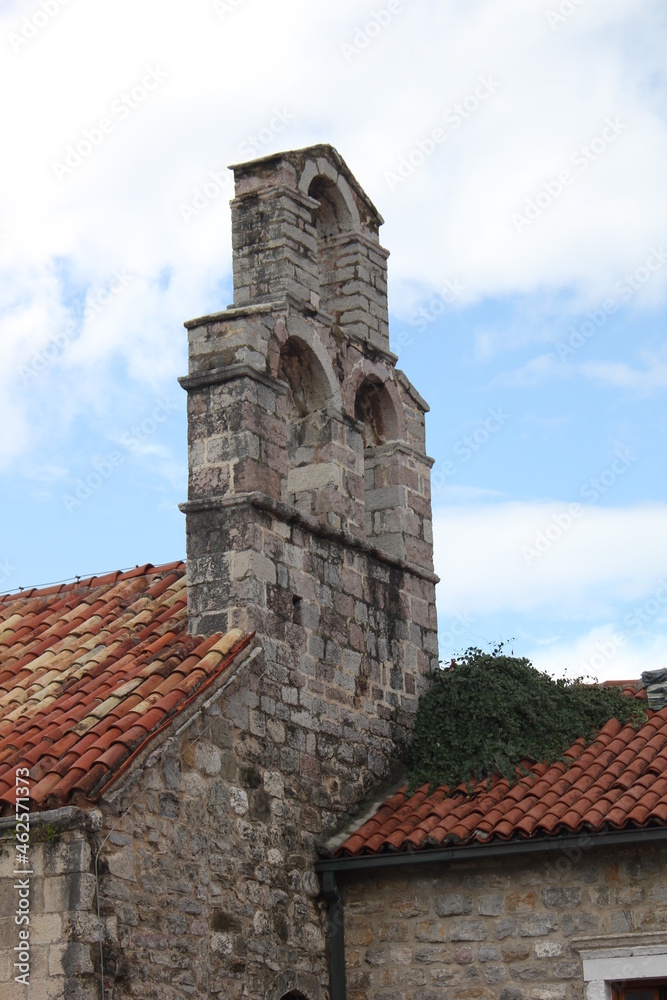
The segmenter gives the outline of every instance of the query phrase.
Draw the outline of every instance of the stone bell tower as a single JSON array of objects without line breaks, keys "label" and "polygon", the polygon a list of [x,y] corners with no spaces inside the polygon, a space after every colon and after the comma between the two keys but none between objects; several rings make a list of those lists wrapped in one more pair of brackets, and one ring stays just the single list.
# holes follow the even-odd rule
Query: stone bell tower
[{"label": "stone bell tower", "polygon": [[293,707],[294,723],[314,733],[352,719],[372,736],[360,758],[352,749],[348,764],[356,782],[366,767],[377,776],[405,742],[423,678],[437,659],[430,493],[430,461],[425,452],[425,402],[395,365],[398,358],[389,350],[386,272],[387,253],[377,240],[382,218],[334,148],[320,144],[233,166],[236,188],[232,206],[234,304],[228,310],[189,321],[189,374],[179,381],[188,392],[189,498],[185,505],[190,629],[200,634],[240,627],[257,630],[267,666],[266,681],[277,699]]}]

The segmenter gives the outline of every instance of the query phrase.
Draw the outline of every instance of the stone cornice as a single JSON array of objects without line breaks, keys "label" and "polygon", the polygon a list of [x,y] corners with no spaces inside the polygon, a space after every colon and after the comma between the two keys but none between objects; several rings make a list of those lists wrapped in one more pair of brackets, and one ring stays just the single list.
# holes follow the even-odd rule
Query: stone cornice
[{"label": "stone cornice", "polygon": [[231,305],[224,310],[185,321],[184,326],[188,329],[194,329],[201,326],[208,326],[224,322],[261,315],[276,314],[288,314],[291,308],[304,315],[317,320],[326,326],[330,326],[334,319],[328,314],[316,308],[312,303],[287,291],[282,298],[265,302],[248,303],[242,306]]},{"label": "stone cornice", "polygon": [[265,200],[278,196],[285,196],[290,198],[313,211],[319,208],[319,201],[305,194],[296,188],[285,185],[267,186],[250,189],[235,196],[230,202],[232,209],[243,202],[259,198]]},{"label": "stone cornice", "polygon": [[288,389],[287,383],[273,377],[245,363],[240,363],[209,369],[178,378],[180,386],[187,391],[194,390],[235,380],[241,378],[249,378],[275,390],[283,395]]},{"label": "stone cornice", "polygon": [[256,491],[229,496],[212,496],[207,498],[179,503],[179,509],[187,515],[212,510],[226,510],[241,506],[253,506],[273,515],[285,523],[297,525],[312,534],[338,542],[345,546],[367,554],[381,562],[437,585],[440,579],[434,572],[395,556],[346,530],[322,523],[312,516],[302,513],[297,508]]},{"label": "stone cornice", "polygon": [[388,441],[386,443],[365,449],[364,455],[366,459],[402,453],[418,461],[426,464],[429,468],[434,465],[435,459],[418,450],[412,446],[402,441]]}]

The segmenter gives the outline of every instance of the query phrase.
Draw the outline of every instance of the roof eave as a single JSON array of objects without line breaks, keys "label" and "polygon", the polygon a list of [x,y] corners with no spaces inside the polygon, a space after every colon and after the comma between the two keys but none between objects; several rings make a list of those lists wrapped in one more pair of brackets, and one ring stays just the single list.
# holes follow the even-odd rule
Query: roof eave
[{"label": "roof eave", "polygon": [[370,873],[376,870],[395,868],[404,868],[467,860],[495,859],[521,855],[560,851],[571,851],[574,847],[582,851],[595,847],[630,846],[667,840],[667,826],[594,832],[588,831],[558,836],[482,844],[474,844],[427,848],[418,851],[375,854],[322,859],[315,863],[315,870],[321,874],[331,872],[337,876],[358,873]]}]

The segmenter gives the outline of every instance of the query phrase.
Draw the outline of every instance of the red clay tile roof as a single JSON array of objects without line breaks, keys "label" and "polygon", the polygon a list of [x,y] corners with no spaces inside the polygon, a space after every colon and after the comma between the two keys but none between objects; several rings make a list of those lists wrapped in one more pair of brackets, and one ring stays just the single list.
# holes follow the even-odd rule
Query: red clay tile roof
[{"label": "red clay tile roof", "polygon": [[149,564],[131,571],[0,597],[0,813],[15,809],[15,768],[29,767],[31,808],[56,807],[70,802],[91,801],[120,774],[151,739],[223,672],[251,639],[239,630],[206,638],[187,634],[185,562],[177,562],[155,567]]},{"label": "red clay tile roof", "polygon": [[[334,856],[372,855],[392,851],[411,851],[452,845],[481,844],[516,839],[667,824],[667,707],[657,712],[647,711],[648,719],[638,731],[613,719],[607,723],[591,745],[580,739],[565,753],[570,763],[534,764],[532,774],[510,787],[508,780],[496,776],[489,789],[486,782],[479,783],[469,795],[462,785],[450,792],[448,786],[440,786],[429,794],[427,785],[408,798],[405,788],[386,801],[373,816],[339,846]],[[646,693],[624,681],[625,694],[646,699]]]}]

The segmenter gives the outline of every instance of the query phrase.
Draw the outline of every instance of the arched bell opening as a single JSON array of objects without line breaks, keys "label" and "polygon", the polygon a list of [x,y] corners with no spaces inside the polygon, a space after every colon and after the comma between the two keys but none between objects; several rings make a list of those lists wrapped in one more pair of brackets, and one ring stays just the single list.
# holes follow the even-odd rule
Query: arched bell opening
[{"label": "arched bell opening", "polygon": [[321,309],[335,317],[336,310],[335,300],[339,290],[340,279],[339,275],[340,237],[354,228],[352,216],[344,198],[334,181],[327,177],[320,175],[313,178],[308,189],[309,196],[320,202],[313,219],[317,236],[317,258],[320,287]]},{"label": "arched bell opening", "polygon": [[396,463],[387,446],[399,439],[399,419],[391,394],[381,382],[368,379],[361,384],[355,398],[355,417],[362,425],[365,525],[366,535],[369,540],[375,540],[378,546],[397,554],[403,555],[404,543],[402,533],[402,507],[404,503],[404,490],[395,477]]},{"label": "arched bell opening", "polygon": [[334,414],[338,392],[333,371],[328,371],[314,350],[298,337],[289,337],[282,346],[277,376],[288,385],[286,400],[287,415],[288,489],[289,499],[305,512],[315,513],[317,509],[317,492],[339,485],[336,467],[331,458],[332,437],[337,433]]},{"label": "arched bell opening", "polygon": [[355,418],[364,424],[363,434],[364,449],[372,448],[398,438],[398,420],[394,404],[388,391],[381,383],[377,383],[365,380],[360,387],[355,398]]}]

